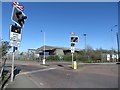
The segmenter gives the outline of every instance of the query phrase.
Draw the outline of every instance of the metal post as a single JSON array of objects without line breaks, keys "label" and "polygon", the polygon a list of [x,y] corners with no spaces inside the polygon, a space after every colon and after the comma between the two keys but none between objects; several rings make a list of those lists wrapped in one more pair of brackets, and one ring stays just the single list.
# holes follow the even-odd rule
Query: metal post
[{"label": "metal post", "polygon": [[85,51],[87,54],[87,50],[86,41],[86,34],[85,36]]},{"label": "metal post", "polygon": [[112,42],[112,53],[111,53],[113,58],[112,58],[114,62],[114,54],[113,43],[113,33],[111,28],[111,36],[112,40],[111,38]]},{"label": "metal post", "polygon": [[13,55],[12,60],[12,64],[11,77],[11,82],[13,82],[14,70],[14,57],[15,47],[13,47]]},{"label": "metal post", "polygon": [[45,64],[45,31],[44,34],[44,53],[43,64]]},{"label": "metal post", "polygon": [[73,52],[72,54],[72,69],[73,67]]},{"label": "metal post", "polygon": [[[119,49],[118,52],[118,61],[120,65],[120,46],[119,48],[120,44],[120,25],[118,28],[118,44],[119,42],[118,49]],[[120,11],[120,0],[118,3],[118,11],[120,15],[119,9]],[[120,18],[120,17],[118,18],[119,20]],[[120,23],[120,21],[117,22]],[[120,87],[120,86],[118,87],[119,89]],[[119,66],[118,65],[118,67],[119,67]],[[119,80],[120,80],[120,79],[119,78]],[[119,83],[118,82],[118,84],[119,84]]]},{"label": "metal post", "polygon": [[112,53],[110,54],[113,54],[113,62],[114,60],[114,50],[113,45],[114,47],[113,38],[113,28],[114,28],[118,25],[114,25],[111,29],[111,34],[112,46]]},{"label": "metal post", "polygon": [[118,48],[118,58],[117,62],[120,62],[120,58],[119,57],[120,53],[119,48],[120,50],[119,45],[119,40],[118,31],[116,34],[117,38],[117,42]]},{"label": "metal post", "polygon": [[85,40],[85,59],[87,57],[88,60],[87,54],[87,50],[86,41],[86,34],[84,34]]}]

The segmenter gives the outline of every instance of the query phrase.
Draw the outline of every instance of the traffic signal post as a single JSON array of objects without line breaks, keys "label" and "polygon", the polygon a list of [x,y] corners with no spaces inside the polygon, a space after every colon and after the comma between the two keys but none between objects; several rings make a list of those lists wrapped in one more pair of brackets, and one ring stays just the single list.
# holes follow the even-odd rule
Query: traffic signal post
[{"label": "traffic signal post", "polygon": [[75,43],[71,43],[71,48],[72,60],[72,69],[73,67],[73,56],[75,49]]},{"label": "traffic signal post", "polygon": [[78,62],[74,61],[74,57],[73,59],[75,50],[75,44],[78,43],[79,39],[78,36],[73,36],[76,34],[73,32],[71,32],[70,43],[71,41],[71,48],[72,60],[72,67],[73,69],[77,69],[77,63]]},{"label": "traffic signal post", "polygon": [[14,47],[13,48],[13,53],[12,62],[11,77],[11,82],[13,82],[14,72],[14,54],[15,52],[18,48],[20,46],[22,33],[22,29],[24,25],[25,21],[26,18],[27,20],[27,16],[22,12],[24,6],[20,5],[18,4],[20,3],[14,2],[12,3],[13,7],[11,19],[15,24],[16,25],[10,25],[10,46]]},{"label": "traffic signal post", "polygon": [[12,63],[11,76],[11,82],[13,82],[14,72],[14,57],[15,47],[13,47],[13,51],[12,55],[13,54],[12,59]]}]

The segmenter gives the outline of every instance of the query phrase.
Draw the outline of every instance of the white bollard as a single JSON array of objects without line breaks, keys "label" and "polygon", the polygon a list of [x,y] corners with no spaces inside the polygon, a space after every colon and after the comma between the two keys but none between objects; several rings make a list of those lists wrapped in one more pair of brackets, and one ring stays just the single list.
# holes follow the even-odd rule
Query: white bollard
[{"label": "white bollard", "polygon": [[45,59],[43,59],[43,64],[45,64]]}]

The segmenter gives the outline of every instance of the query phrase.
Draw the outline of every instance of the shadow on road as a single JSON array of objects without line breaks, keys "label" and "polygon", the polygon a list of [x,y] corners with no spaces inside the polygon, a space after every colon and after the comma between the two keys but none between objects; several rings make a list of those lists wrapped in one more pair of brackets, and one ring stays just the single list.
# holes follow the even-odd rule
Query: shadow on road
[{"label": "shadow on road", "polygon": [[65,67],[63,65],[59,64],[56,66]]},{"label": "shadow on road", "polygon": [[14,77],[13,77],[14,79],[16,75],[20,73],[21,69],[15,69],[14,72]]},{"label": "shadow on road", "polygon": [[66,66],[59,64],[57,64],[57,66],[62,67],[67,70],[71,70],[74,69],[70,66]]}]

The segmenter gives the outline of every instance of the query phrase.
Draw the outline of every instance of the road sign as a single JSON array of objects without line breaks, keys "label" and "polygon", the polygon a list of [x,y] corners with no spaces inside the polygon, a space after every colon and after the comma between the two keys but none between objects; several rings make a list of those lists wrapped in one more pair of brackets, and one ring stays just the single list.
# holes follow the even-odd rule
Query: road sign
[{"label": "road sign", "polygon": [[20,3],[16,2],[13,2],[12,5],[14,7],[16,7],[23,11],[24,10],[24,6],[18,4]]},{"label": "road sign", "polygon": [[22,42],[14,41],[10,40],[10,46],[20,47],[20,43]]},{"label": "road sign", "polygon": [[75,51],[75,47],[71,47],[71,53],[74,53]]},{"label": "road sign", "polygon": [[72,49],[71,52],[72,53],[74,53],[76,51]]},{"label": "road sign", "polygon": [[71,35],[75,35],[75,32],[70,32]]}]

